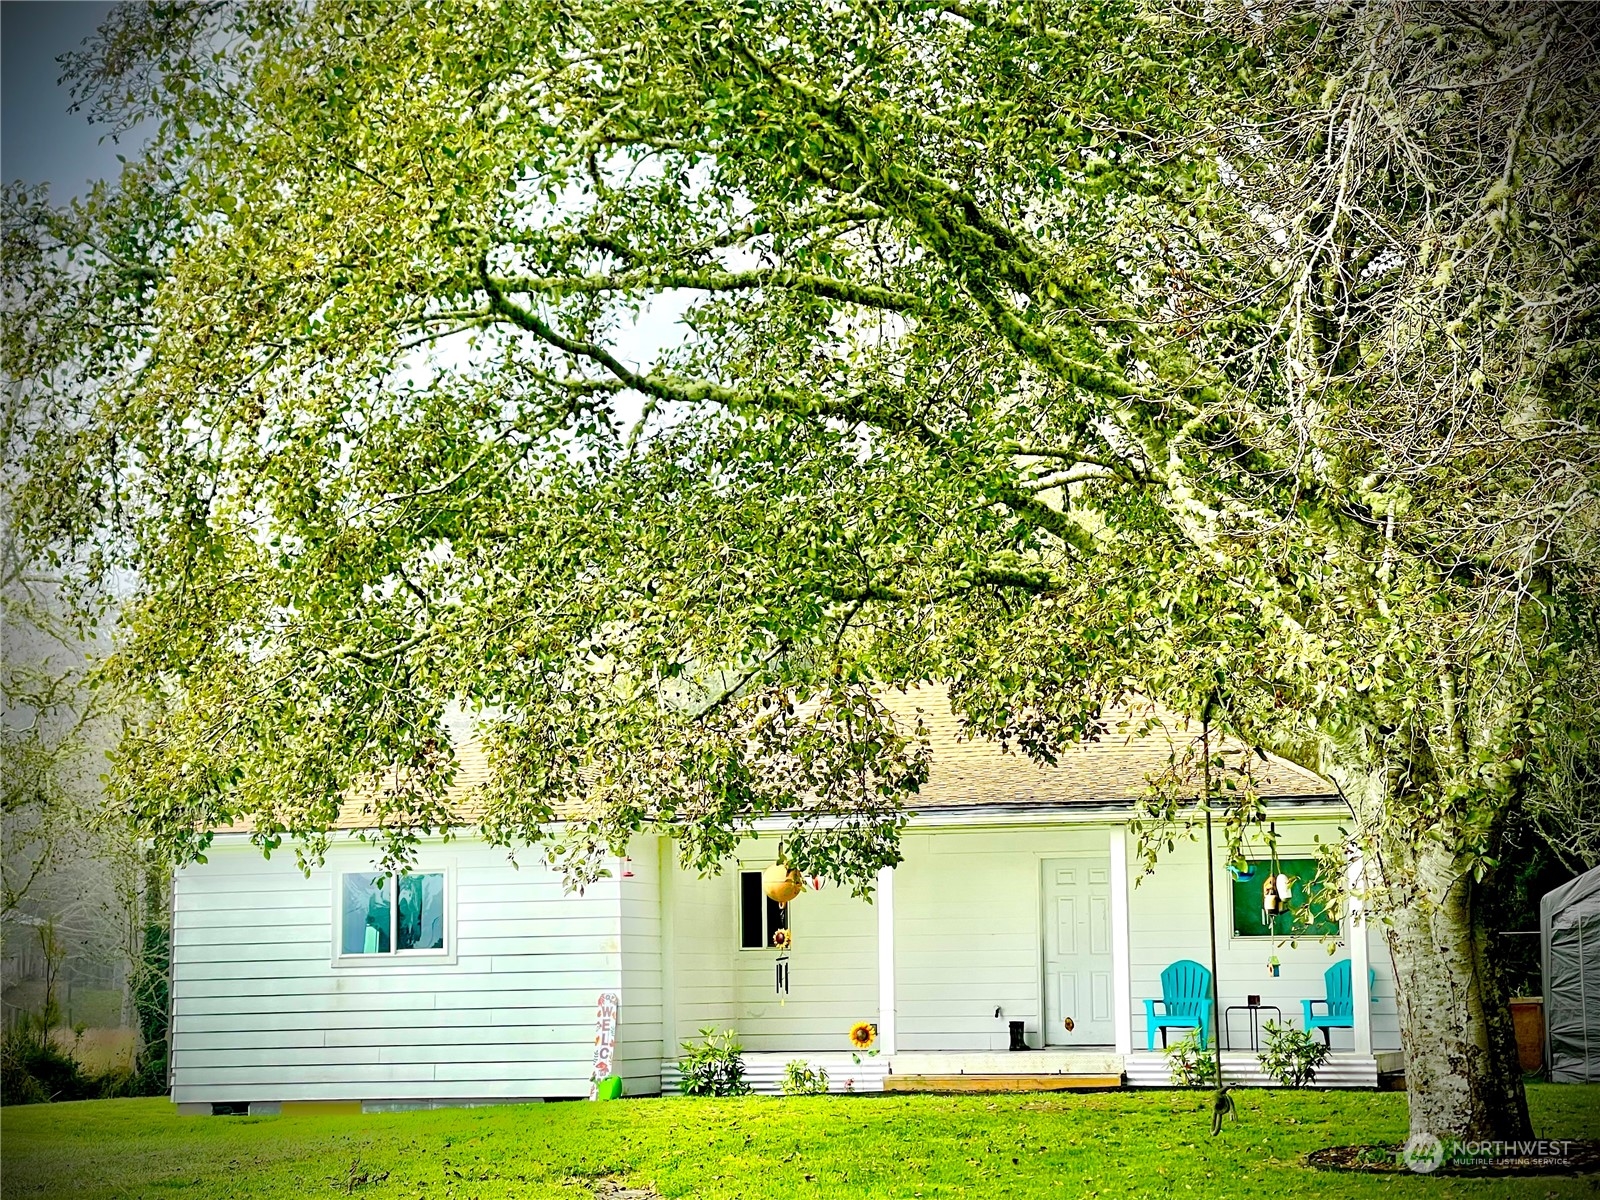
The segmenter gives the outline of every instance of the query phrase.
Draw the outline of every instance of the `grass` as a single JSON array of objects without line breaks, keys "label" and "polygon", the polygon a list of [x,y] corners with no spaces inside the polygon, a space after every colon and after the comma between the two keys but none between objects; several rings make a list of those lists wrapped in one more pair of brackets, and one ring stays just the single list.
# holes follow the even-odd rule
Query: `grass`
[{"label": "grass", "polygon": [[[1324,1145],[1404,1140],[1406,1100],[1398,1093],[1256,1091],[1237,1093],[1241,1121],[1211,1138],[1208,1094],[1156,1091],[1071,1095],[817,1097],[800,1099],[644,1100],[605,1104],[569,1103],[376,1115],[289,1115],[278,1117],[180,1117],[164,1099],[105,1101],[5,1109],[0,1115],[3,1198],[243,1200],[352,1195],[367,1200],[545,1200],[587,1200],[601,1178],[658,1190],[663,1197],[861,1197],[1187,1196],[1257,1200],[1263,1197],[1597,1197],[1600,1177],[1489,1180],[1338,1175],[1304,1167],[1301,1156]],[[1600,1086],[1541,1086],[1528,1089],[1536,1128],[1546,1137],[1594,1137],[1600,1130]]]}]

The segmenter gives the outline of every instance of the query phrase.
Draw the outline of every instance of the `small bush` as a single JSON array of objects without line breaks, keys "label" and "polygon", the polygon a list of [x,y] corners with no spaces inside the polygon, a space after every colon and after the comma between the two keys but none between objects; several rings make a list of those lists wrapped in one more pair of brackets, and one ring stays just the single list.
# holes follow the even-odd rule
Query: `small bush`
[{"label": "small bush", "polygon": [[732,1096],[746,1094],[750,1090],[744,1079],[742,1048],[733,1030],[718,1031],[713,1027],[705,1027],[699,1030],[701,1041],[687,1040],[681,1043],[682,1053],[678,1066],[680,1077],[679,1086],[683,1094],[693,1096]]},{"label": "small bush", "polygon": [[56,1044],[51,1035],[54,1013],[25,1017],[6,1031],[0,1044],[0,1101],[7,1105],[98,1098],[102,1093],[101,1080],[85,1073],[73,1055]]},{"label": "small bush", "polygon": [[1198,1030],[1191,1029],[1185,1036],[1169,1045],[1165,1052],[1172,1084],[1182,1087],[1201,1087],[1212,1086],[1218,1079],[1217,1057],[1215,1050],[1200,1047]]},{"label": "small bush", "polygon": [[785,1096],[825,1094],[828,1090],[829,1078],[825,1070],[820,1067],[814,1069],[803,1060],[793,1060],[786,1064],[784,1077],[781,1084],[781,1090]]},{"label": "small bush", "polygon": [[1257,1058],[1263,1069],[1285,1087],[1300,1088],[1314,1081],[1316,1070],[1328,1060],[1331,1051],[1314,1033],[1268,1020],[1263,1026],[1264,1045]]},{"label": "small bush", "polygon": [[138,1055],[136,1070],[127,1078],[126,1091],[119,1094],[135,1097],[165,1096],[169,1094],[168,1079],[168,1062],[164,1044],[154,1049],[148,1048]]}]

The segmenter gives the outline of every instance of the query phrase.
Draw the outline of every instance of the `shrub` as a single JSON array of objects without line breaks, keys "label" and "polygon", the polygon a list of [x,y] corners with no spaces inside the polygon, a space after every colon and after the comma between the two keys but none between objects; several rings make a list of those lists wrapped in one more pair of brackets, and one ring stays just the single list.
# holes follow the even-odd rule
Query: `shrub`
[{"label": "shrub", "polygon": [[1285,1087],[1300,1088],[1314,1081],[1316,1071],[1330,1057],[1330,1050],[1315,1034],[1269,1020],[1263,1026],[1264,1047],[1258,1055],[1258,1060],[1263,1069]]},{"label": "shrub", "polygon": [[786,1064],[784,1077],[781,1084],[781,1090],[785,1096],[825,1094],[828,1090],[829,1078],[825,1070],[820,1067],[813,1070],[804,1060],[793,1060]]},{"label": "shrub", "polygon": [[692,1039],[681,1042],[682,1054],[678,1066],[680,1077],[679,1085],[682,1094],[694,1096],[732,1096],[748,1093],[750,1089],[744,1081],[744,1066],[741,1047],[734,1030],[718,1031],[713,1027],[705,1027],[699,1030],[701,1040],[697,1042]]},{"label": "shrub", "polygon": [[54,1005],[47,1005],[45,1013],[26,1016],[6,1030],[0,1043],[0,1099],[6,1105],[98,1098],[102,1090],[100,1080],[86,1074],[73,1055],[56,1044],[51,1035],[56,1014]]},{"label": "shrub", "polygon": [[1172,1082],[1177,1087],[1198,1087],[1211,1086],[1216,1082],[1218,1074],[1216,1051],[1201,1047],[1197,1030],[1190,1030],[1186,1035],[1167,1047],[1165,1052]]}]

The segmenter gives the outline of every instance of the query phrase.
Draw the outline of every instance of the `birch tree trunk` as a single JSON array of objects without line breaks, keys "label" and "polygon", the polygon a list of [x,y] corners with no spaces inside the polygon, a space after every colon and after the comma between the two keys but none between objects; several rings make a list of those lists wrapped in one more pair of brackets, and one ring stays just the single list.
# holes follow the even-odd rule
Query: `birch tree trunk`
[{"label": "birch tree trunk", "polygon": [[1508,1005],[1490,954],[1490,933],[1479,916],[1483,886],[1453,847],[1427,837],[1410,843],[1398,836],[1381,840],[1382,869],[1389,895],[1386,935],[1396,968],[1400,1031],[1404,1052],[1411,1132],[1469,1140],[1519,1140],[1533,1137]]}]

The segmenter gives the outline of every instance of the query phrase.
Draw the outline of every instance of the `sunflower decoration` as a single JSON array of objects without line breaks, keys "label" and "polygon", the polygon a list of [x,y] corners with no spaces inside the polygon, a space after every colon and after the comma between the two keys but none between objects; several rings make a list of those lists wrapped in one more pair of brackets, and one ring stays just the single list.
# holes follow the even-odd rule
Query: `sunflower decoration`
[{"label": "sunflower decoration", "polygon": [[876,1039],[876,1027],[870,1022],[857,1022],[850,1030],[850,1039],[853,1049],[860,1051],[870,1050]]},{"label": "sunflower decoration", "polygon": [[772,935],[771,943],[779,952],[775,962],[775,991],[780,997],[780,1004],[786,1004],[785,998],[789,991],[789,955],[793,942],[792,932],[785,927],[775,930]]}]

